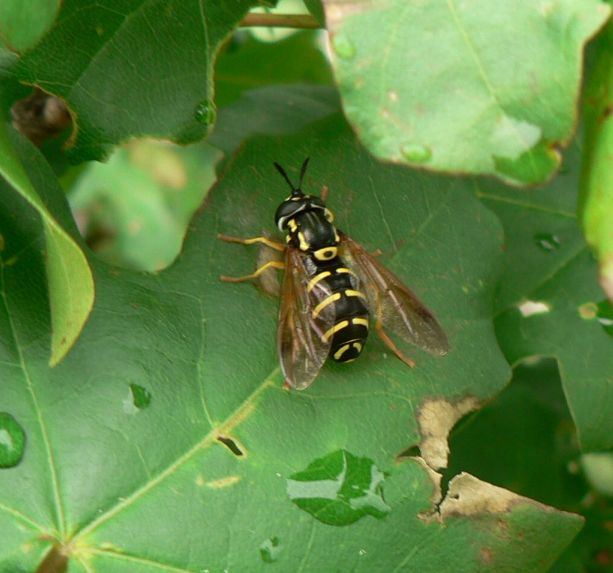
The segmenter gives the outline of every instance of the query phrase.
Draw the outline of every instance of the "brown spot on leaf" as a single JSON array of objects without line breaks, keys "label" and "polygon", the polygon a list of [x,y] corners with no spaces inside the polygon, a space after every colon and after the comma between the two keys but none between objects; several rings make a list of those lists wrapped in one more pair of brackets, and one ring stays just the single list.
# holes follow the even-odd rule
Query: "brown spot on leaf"
[{"label": "brown spot on leaf", "polygon": [[491,549],[489,548],[482,548],[480,551],[480,555],[482,562],[486,564],[486,565],[490,565],[492,563],[493,559],[493,553]]},{"label": "brown spot on leaf", "polygon": [[432,468],[436,470],[446,467],[449,450],[447,442],[447,437],[454,424],[465,414],[478,408],[479,402],[475,397],[467,397],[457,402],[453,403],[441,398],[427,400],[419,407],[417,419],[421,436],[420,449],[425,462]]},{"label": "brown spot on leaf", "polygon": [[596,556],[596,560],[599,565],[607,566],[613,564],[613,557],[610,550],[604,549],[598,552]]},{"label": "brown spot on leaf", "polygon": [[329,30],[334,29],[345,19],[361,12],[367,10],[367,3],[357,2],[348,2],[345,0],[327,0],[325,4],[325,9],[326,23]]},{"label": "brown spot on leaf", "polygon": [[514,502],[522,498],[509,491],[481,481],[467,473],[461,473],[450,482],[448,495],[440,506],[442,517],[453,515],[472,515],[484,513],[499,513],[508,511]]},{"label": "brown spot on leaf", "polygon": [[240,476],[232,475],[227,477],[216,480],[206,483],[206,486],[215,489],[219,489],[228,487],[237,483],[241,480]]},{"label": "brown spot on leaf", "polygon": [[67,570],[68,560],[67,556],[60,547],[54,546],[47,554],[36,570],[36,573],[63,573]]}]

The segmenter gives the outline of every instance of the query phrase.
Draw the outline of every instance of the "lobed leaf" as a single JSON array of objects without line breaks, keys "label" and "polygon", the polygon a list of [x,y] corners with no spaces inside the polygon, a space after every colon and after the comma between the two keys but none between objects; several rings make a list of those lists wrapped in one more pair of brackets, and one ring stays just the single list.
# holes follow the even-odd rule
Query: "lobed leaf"
[{"label": "lobed leaf", "polygon": [[[297,134],[252,138],[241,150],[211,193],[187,240],[184,251],[172,267],[155,276],[120,271],[96,262],[97,297],[95,309],[77,347],[57,369],[49,370],[44,361],[46,306],[41,255],[31,242],[41,234],[27,204],[16,195],[0,195],[5,204],[0,212],[8,240],[1,267],[0,368],[4,388],[0,404],[25,430],[26,444],[21,464],[0,471],[0,560],[16,571],[66,553],[71,571],[145,572],[157,568],[187,572],[210,570],[267,570],[273,560],[282,570],[371,570],[467,571],[489,567],[497,571],[544,570],[581,527],[579,518],[547,508],[464,475],[456,480],[443,512],[426,518],[437,495],[437,475],[418,460],[396,461],[399,453],[421,438],[415,417],[433,401],[452,405],[464,397],[485,401],[504,385],[510,372],[497,347],[491,319],[491,304],[501,259],[499,224],[460,181],[430,177],[377,163],[359,146],[339,117],[334,115]],[[274,344],[278,301],[251,286],[221,284],[218,274],[244,274],[252,269],[258,248],[220,243],[217,232],[250,235],[273,229],[273,210],[288,191],[271,166],[274,159],[294,171],[307,153],[312,157],[305,188],[314,192],[327,183],[339,226],[370,248],[381,247],[383,261],[407,282],[435,312],[451,338],[452,352],[440,359],[415,351],[416,369],[408,369],[372,336],[364,355],[350,366],[328,364],[312,387],[301,393],[283,390]],[[314,467],[332,468],[341,450],[348,465],[339,491],[343,500],[367,501],[387,510],[366,512],[350,525],[328,525],[290,500],[290,481],[310,480]],[[22,253],[13,266],[5,263],[15,249]],[[30,224],[12,225],[9,211]],[[368,487],[368,468],[377,481]],[[403,193],[382,193],[387,189],[402,189]]]},{"label": "lobed leaf", "polygon": [[12,50],[21,52],[31,47],[40,39],[53,23],[59,8],[60,0],[4,0],[0,5],[0,43]]},{"label": "lobed leaf", "polygon": [[68,0],[63,3],[56,22],[48,34],[20,60],[18,74],[21,80],[63,98],[71,110],[75,127],[69,152],[74,161],[103,158],[113,145],[137,136],[148,136],[170,139],[178,143],[194,142],[206,135],[215,118],[213,99],[213,63],[220,45],[256,0],[237,0],[233,2],[208,2],[197,0],[161,2],[157,0],[113,0],[85,5],[78,0]]},{"label": "lobed leaf", "polygon": [[[23,165],[23,156],[27,154],[36,156],[37,153],[29,142],[7,127],[5,123],[0,122],[0,172],[11,193],[20,194],[39,214],[43,223],[46,251],[46,267],[51,317],[51,366],[59,363],[74,344],[88,318],[94,302],[95,292],[93,276],[87,259],[78,240],[72,238],[75,231],[73,223],[70,234],[50,211],[40,193],[45,193],[45,188],[53,185],[54,178],[50,169],[39,158],[32,170]],[[0,250],[8,249],[11,238],[3,234],[0,244]],[[20,252],[13,250],[14,256],[13,264],[17,262]]]},{"label": "lobed leaf", "polygon": [[511,190],[487,181],[475,182],[475,193],[498,215],[505,229],[505,268],[497,295],[496,329],[501,346],[507,358],[513,365],[530,356],[550,356],[558,360],[564,390],[577,430],[581,446],[587,451],[613,447],[613,421],[609,415],[613,394],[613,338],[600,314],[603,310],[598,306],[604,297],[594,280],[597,269],[578,228],[575,211],[576,194],[579,184],[579,166],[578,151],[575,146],[568,154],[568,171],[546,187],[522,196]]},{"label": "lobed leaf", "polygon": [[600,284],[611,302],[613,302],[613,170],[610,165],[613,154],[613,24],[609,23],[594,45],[594,63],[587,82],[584,99],[585,141],[582,168],[580,217],[587,241],[594,251],[599,261]]},{"label": "lobed leaf", "polygon": [[574,127],[581,72],[582,46],[607,19],[611,7],[598,0],[528,0],[494,5],[486,0],[471,2],[444,0],[423,3],[400,0],[323,0],[334,56],[333,63],[347,117],[366,147],[380,159],[442,171],[494,175],[513,184],[537,183],[548,179],[561,161],[557,148],[569,141]]}]

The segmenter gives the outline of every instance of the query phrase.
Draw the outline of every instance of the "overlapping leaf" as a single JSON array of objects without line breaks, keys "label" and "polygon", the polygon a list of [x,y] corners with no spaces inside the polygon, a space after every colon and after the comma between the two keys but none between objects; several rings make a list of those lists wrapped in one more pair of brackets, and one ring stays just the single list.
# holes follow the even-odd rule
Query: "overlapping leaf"
[{"label": "overlapping leaf", "polygon": [[188,147],[173,146],[167,143],[141,140],[134,141],[115,152],[106,164],[93,162],[81,173],[70,192],[70,202],[86,236],[98,255],[107,262],[135,270],[155,271],[168,266],[179,253],[189,221],[215,180],[215,164],[221,157],[221,152],[205,143]]},{"label": "overlapping leaf", "polygon": [[[514,569],[543,570],[577,531],[579,520],[464,478],[442,522],[417,517],[430,509],[434,486],[428,472],[416,461],[396,462],[396,454],[419,440],[415,417],[419,407],[435,397],[453,402],[467,395],[485,399],[498,391],[508,378],[509,370],[499,354],[491,321],[491,300],[501,257],[499,224],[458,181],[424,176],[376,163],[357,145],[344,123],[336,116],[294,136],[258,138],[248,142],[209,197],[207,207],[194,224],[183,254],[173,267],[154,277],[97,267],[98,298],[92,318],[72,354],[57,368],[49,371],[44,362],[44,302],[40,252],[30,244],[36,237],[36,220],[26,217],[29,207],[4,194],[1,212],[7,240],[2,266],[0,373],[4,383],[0,411],[8,411],[27,433],[26,448],[20,465],[0,471],[0,557],[9,568],[33,570],[54,539],[69,556],[71,571],[144,572],[156,567],[185,572],[224,570],[265,570],[273,559],[283,570],[387,570],[454,571],[490,567],[497,571]],[[272,213],[287,189],[270,164],[276,159],[293,171],[307,153],[313,165],[304,187],[314,192],[327,183],[339,226],[370,248],[382,248],[382,260],[404,278],[436,313],[450,336],[452,352],[439,359],[414,351],[417,367],[411,370],[393,358],[373,336],[363,357],[350,366],[327,365],[313,387],[302,393],[284,391],[273,346],[278,301],[251,286],[220,284],[218,275],[250,272],[258,249],[219,243],[216,233],[255,234],[272,229]],[[390,513],[368,514],[347,527],[326,525],[290,501],[287,481],[340,450],[346,459],[370,460],[384,478],[376,487]],[[30,225],[16,226],[6,215],[8,206]],[[470,496],[481,489],[491,504],[475,503]],[[14,265],[6,262],[15,250],[21,253]],[[342,486],[351,489],[351,473]]]},{"label": "overlapping leaf", "polygon": [[71,153],[74,160],[101,159],[113,145],[135,136],[154,136],[184,143],[195,141],[203,137],[214,120],[212,71],[214,59],[220,44],[256,0],[238,0],[234,2],[205,2],[196,0],[163,2],[155,0],[113,0],[109,2],[84,5],[78,0],[68,0],[63,3],[55,25],[37,46],[25,54],[20,62],[19,79],[65,99],[72,112],[75,125]]},{"label": "overlapping leaf", "polygon": [[58,10],[60,2],[59,0],[5,0],[0,5],[0,42],[9,48],[20,52],[34,45],[52,24]]},{"label": "overlapping leaf", "polygon": [[496,328],[500,343],[509,361],[513,364],[527,357],[537,355],[554,357],[558,360],[564,389],[582,446],[587,450],[607,449],[613,446],[613,420],[609,414],[613,400],[613,339],[599,319],[599,303],[605,298],[595,279],[597,268],[577,225],[575,206],[579,182],[578,150],[575,146],[568,154],[569,170],[546,187],[518,197],[515,191],[487,181],[476,182],[476,193],[500,218],[505,228],[505,269],[497,296],[497,311]]},{"label": "overlapping leaf", "polygon": [[534,183],[547,179],[559,165],[560,158],[556,148],[570,139],[575,121],[583,44],[605,21],[610,11],[608,5],[597,0],[521,1],[497,4],[482,0],[475,2],[448,0],[420,3],[397,0],[324,0],[327,25],[332,34],[335,70],[347,116],[367,148],[383,159],[452,172],[492,174],[512,183]]},{"label": "overlapping leaf", "polygon": [[613,171],[611,163],[613,151],[613,24],[610,22],[595,43],[593,52],[594,62],[586,87],[584,102],[585,140],[583,170],[581,185],[581,221],[587,241],[594,250],[599,262],[600,284],[611,302],[613,302]]},{"label": "overlapping leaf", "polygon": [[[6,193],[22,195],[38,212],[44,225],[46,255],[46,263],[51,315],[51,363],[56,364],[62,359],[76,341],[88,317],[94,302],[94,281],[88,261],[79,242],[67,231],[66,218],[60,223],[54,214],[50,211],[40,193],[45,193],[44,188],[53,185],[53,175],[51,169],[40,160],[35,169],[31,171],[24,166],[15,146],[21,148],[21,154],[37,154],[32,145],[0,121],[0,174],[7,185]],[[4,237],[0,244],[3,249],[9,237]],[[71,229],[75,235],[76,231],[73,224]]]}]

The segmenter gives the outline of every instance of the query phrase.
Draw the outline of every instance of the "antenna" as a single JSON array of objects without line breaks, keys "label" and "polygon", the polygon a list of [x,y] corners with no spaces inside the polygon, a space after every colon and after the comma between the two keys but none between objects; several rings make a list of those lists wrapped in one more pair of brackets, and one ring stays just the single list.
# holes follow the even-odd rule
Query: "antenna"
[{"label": "antenna", "polygon": [[304,177],[310,158],[308,156],[304,161],[301,167],[301,170],[299,184],[298,188],[300,191]]},{"label": "antenna", "polygon": [[307,157],[304,161],[301,168],[299,184],[298,187],[294,187],[294,186],[286,172],[282,166],[276,162],[273,162],[275,167],[282,176],[286,181],[292,190],[292,195],[303,195],[301,188],[304,177],[310,158]]}]

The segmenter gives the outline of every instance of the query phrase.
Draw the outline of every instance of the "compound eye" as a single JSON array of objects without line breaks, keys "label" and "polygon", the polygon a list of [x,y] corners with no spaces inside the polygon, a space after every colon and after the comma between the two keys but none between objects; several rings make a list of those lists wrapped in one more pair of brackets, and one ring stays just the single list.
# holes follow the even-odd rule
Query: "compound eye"
[{"label": "compound eye", "polygon": [[292,218],[300,209],[300,205],[296,202],[291,200],[285,200],[279,207],[275,215],[275,219],[278,229],[283,232],[288,220]]}]

